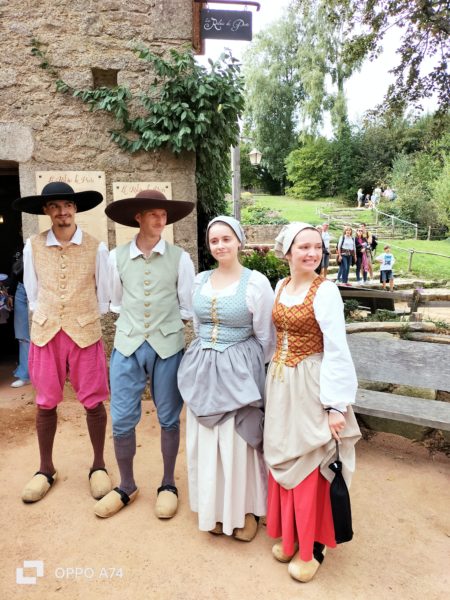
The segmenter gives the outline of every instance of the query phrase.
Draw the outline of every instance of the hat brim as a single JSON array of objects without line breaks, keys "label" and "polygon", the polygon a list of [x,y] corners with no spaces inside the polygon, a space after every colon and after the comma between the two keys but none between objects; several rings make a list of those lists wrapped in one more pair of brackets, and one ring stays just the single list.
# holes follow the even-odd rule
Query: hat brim
[{"label": "hat brim", "polygon": [[106,207],[105,212],[110,219],[119,224],[131,227],[140,227],[134,216],[144,210],[159,209],[164,209],[167,213],[167,224],[171,224],[184,218],[191,213],[194,208],[195,203],[187,201],[169,200],[142,198],[131,198],[114,201]]},{"label": "hat brim", "polygon": [[66,200],[73,201],[77,207],[77,212],[84,212],[92,209],[101,203],[104,200],[102,194],[96,191],[84,191],[72,193],[63,193],[29,196],[28,197],[18,198],[12,203],[12,207],[18,211],[27,213],[40,215],[44,214],[43,208],[46,203],[51,201]]}]

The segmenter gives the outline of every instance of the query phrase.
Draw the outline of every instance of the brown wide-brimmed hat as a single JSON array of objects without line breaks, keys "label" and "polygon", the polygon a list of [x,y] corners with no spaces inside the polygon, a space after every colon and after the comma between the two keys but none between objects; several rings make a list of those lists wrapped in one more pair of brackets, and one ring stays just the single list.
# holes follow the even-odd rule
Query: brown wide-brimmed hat
[{"label": "brown wide-brimmed hat", "polygon": [[43,208],[48,201],[69,200],[75,203],[77,207],[77,212],[84,212],[90,210],[101,203],[103,199],[102,194],[96,191],[89,191],[75,192],[71,186],[64,182],[50,182],[43,187],[41,195],[30,196],[18,198],[11,204],[15,210],[32,214],[43,214]]},{"label": "brown wide-brimmed hat", "polygon": [[179,221],[191,213],[195,205],[194,202],[186,201],[170,200],[161,192],[157,190],[144,190],[137,193],[134,198],[121,199],[113,202],[106,207],[105,211],[108,217],[120,224],[132,227],[140,227],[134,216],[143,211],[153,209],[164,209],[167,213],[167,225]]}]

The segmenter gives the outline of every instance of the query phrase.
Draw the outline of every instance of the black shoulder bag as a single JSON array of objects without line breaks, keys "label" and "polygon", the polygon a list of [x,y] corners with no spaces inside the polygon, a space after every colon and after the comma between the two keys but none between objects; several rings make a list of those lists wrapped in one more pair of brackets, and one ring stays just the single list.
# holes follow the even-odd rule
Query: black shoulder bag
[{"label": "black shoulder bag", "polygon": [[353,536],[352,523],[351,508],[349,492],[342,473],[342,463],[339,456],[339,445],[336,440],[336,459],[328,466],[335,474],[335,475],[330,487],[330,495],[336,543],[338,544],[350,541]]}]

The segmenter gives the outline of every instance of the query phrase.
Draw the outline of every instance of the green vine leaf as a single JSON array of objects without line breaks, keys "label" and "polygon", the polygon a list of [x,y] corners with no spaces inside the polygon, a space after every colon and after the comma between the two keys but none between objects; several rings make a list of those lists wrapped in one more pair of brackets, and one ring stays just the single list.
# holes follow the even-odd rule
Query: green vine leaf
[{"label": "green vine leaf", "polygon": [[[86,104],[90,110],[109,113],[115,120],[117,127],[109,132],[111,140],[124,151],[132,153],[166,148],[177,156],[186,151],[196,153],[196,182],[197,186],[199,241],[203,241],[207,220],[226,211],[225,194],[228,190],[230,170],[229,150],[239,137],[239,120],[244,109],[243,84],[239,62],[227,51],[216,62],[209,60],[209,70],[196,62],[191,50],[170,49],[167,59],[142,46],[135,48],[136,55],[148,64],[148,90],[133,93],[127,86],[103,87],[95,89],[75,89],[65,82],[51,63],[41,43],[33,39],[31,52],[40,62],[40,67],[45,69],[55,79],[57,91],[72,96]],[[200,248],[200,262],[203,263],[207,253]]]}]

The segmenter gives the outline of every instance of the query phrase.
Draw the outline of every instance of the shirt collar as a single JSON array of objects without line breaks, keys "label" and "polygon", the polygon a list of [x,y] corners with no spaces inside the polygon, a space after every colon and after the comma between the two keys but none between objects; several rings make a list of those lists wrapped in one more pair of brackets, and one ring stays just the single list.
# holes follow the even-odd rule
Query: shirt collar
[{"label": "shirt collar", "polygon": [[[137,234],[131,242],[130,247],[130,259],[137,258],[139,256],[143,256],[143,252],[140,250],[136,244]],[[157,244],[152,248],[152,253],[157,253],[161,255],[164,255],[166,247],[165,240],[161,238]]]},{"label": "shirt collar", "polygon": [[[47,235],[46,246],[63,246],[57,239],[52,229],[49,229]],[[77,226],[76,230],[69,243],[72,243],[77,245],[81,245],[82,241],[82,230]]]}]

